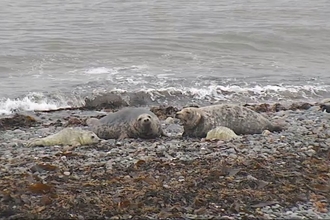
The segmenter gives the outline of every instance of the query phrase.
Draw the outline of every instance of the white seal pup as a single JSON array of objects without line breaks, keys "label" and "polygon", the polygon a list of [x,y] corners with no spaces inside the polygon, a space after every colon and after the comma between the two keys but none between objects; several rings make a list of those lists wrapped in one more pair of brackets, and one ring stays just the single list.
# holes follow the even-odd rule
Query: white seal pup
[{"label": "white seal pup", "polygon": [[220,104],[216,105],[207,106],[199,108],[195,107],[188,107],[181,110],[177,112],[175,117],[179,119],[184,127],[184,131],[182,136],[191,137],[196,137],[201,138],[206,137],[207,133],[211,130],[219,126],[223,126],[229,128],[234,131],[237,135],[252,134],[258,134],[263,132],[263,130],[276,131],[281,131],[283,128],[272,123],[266,118],[261,114],[240,105],[228,104]]},{"label": "white seal pup", "polygon": [[226,127],[220,126],[217,127],[209,131],[206,136],[205,140],[211,140],[215,139],[217,140],[221,140],[225,141],[226,140],[230,140],[235,138],[239,138],[240,137],[236,135],[234,131]]},{"label": "white seal pup", "polygon": [[114,113],[109,113],[109,114],[100,119],[92,118],[87,119],[86,123],[91,129],[94,132],[102,139],[117,139],[132,138],[151,139],[163,136],[167,136],[162,129],[160,121],[158,117],[153,113],[149,110],[139,107],[126,107]]},{"label": "white seal pup", "polygon": [[38,138],[33,140],[28,143],[27,142],[27,147],[42,146],[66,145],[69,145],[75,147],[83,145],[98,144],[101,140],[94,132],[86,130],[84,130],[76,128],[65,128],[60,131],[56,133],[43,138]]}]

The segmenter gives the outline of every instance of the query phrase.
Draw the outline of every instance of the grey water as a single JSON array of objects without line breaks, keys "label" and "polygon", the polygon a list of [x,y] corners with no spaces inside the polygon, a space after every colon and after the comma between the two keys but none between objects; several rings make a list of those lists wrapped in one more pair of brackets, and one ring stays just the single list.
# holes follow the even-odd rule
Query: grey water
[{"label": "grey water", "polygon": [[[330,97],[330,0],[279,0],[275,1],[261,0],[251,0],[215,1],[211,0],[197,1],[178,0],[174,1],[154,0],[131,1],[75,0],[65,2],[57,0],[22,0],[18,1],[2,0],[0,4],[0,101],[0,109],[5,108],[14,100],[20,100],[26,104],[31,98],[24,99],[29,95],[73,101],[87,95],[102,91],[134,92],[143,90],[154,95],[166,91],[188,96],[192,99],[231,99],[250,98],[266,100],[297,99],[318,99]],[[35,98],[32,102],[41,101]]]}]

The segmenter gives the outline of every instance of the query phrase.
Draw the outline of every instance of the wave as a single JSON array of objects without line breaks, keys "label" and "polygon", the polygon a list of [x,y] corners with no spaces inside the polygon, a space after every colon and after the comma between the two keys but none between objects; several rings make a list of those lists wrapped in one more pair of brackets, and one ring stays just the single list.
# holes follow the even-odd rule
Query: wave
[{"label": "wave", "polygon": [[60,100],[52,99],[51,97],[47,97],[45,94],[39,93],[31,93],[26,96],[21,98],[12,99],[8,99],[10,98],[0,100],[0,115],[8,115],[17,112],[27,111],[31,111],[40,110],[38,111],[47,110],[54,110],[59,108],[63,108],[72,107],[67,103],[70,103],[70,101],[61,99]]},{"label": "wave", "polygon": [[310,85],[296,86],[274,85],[258,86],[260,85],[249,86],[227,85],[229,86],[215,85],[210,86],[190,87],[183,87],[149,88],[137,89],[131,91],[117,88],[111,89],[101,88],[103,89],[93,89],[93,91],[87,91],[83,88],[81,92],[77,91],[68,94],[62,93],[54,93],[50,94],[42,93],[29,93],[28,95],[14,99],[4,98],[0,100],[0,114],[7,115],[17,112],[32,111],[54,110],[65,108],[73,108],[88,107],[92,109],[100,107],[108,107],[103,103],[117,103],[118,105],[129,106],[169,105],[182,106],[193,104],[201,105],[205,105],[217,103],[267,103],[297,101],[310,101],[315,102],[329,96],[330,88],[326,86],[314,86]]}]

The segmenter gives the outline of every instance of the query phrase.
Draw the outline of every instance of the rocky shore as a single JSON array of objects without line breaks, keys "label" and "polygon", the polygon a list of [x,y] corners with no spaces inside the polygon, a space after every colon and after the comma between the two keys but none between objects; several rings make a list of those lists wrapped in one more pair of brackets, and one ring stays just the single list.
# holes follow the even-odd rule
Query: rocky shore
[{"label": "rocky shore", "polygon": [[170,137],[151,140],[126,139],[122,141],[104,140],[100,144],[72,149],[60,146],[27,148],[23,145],[32,138],[49,135],[69,126],[87,128],[85,122],[88,117],[101,117],[104,113],[89,109],[73,109],[27,113],[0,118],[0,219],[229,219],[330,219],[329,204],[330,188],[330,114],[322,111],[319,105],[307,103],[301,103],[288,106],[263,104],[248,106],[274,120],[285,122],[287,128],[279,133],[266,133],[246,136],[228,141],[206,141],[198,139],[185,139],[181,137],[182,128],[172,116],[180,107],[167,106],[151,107],[152,111],[161,119],[165,131]]}]

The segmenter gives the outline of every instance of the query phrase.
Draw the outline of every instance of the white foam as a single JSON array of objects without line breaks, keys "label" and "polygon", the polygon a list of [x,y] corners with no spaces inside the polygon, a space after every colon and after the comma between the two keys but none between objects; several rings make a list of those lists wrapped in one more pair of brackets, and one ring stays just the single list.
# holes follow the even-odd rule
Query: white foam
[{"label": "white foam", "polygon": [[21,99],[10,99],[8,98],[1,101],[0,102],[0,114],[4,115],[8,115],[11,114],[16,111],[23,111],[44,110],[54,110],[60,108],[64,108],[71,107],[63,103],[57,103],[54,101],[48,100],[44,98],[39,98],[43,95],[37,94],[40,96],[36,98],[36,93],[33,93]]},{"label": "white foam", "polygon": [[[187,96],[189,99],[209,101],[245,101],[254,101],[258,102],[265,101],[269,101],[292,100],[290,99],[300,100],[320,98],[321,99],[323,95],[329,94],[330,88],[329,86],[306,85],[299,86],[287,85],[267,85],[263,86],[257,85],[250,86],[246,84],[242,86],[238,85],[218,85],[214,83],[202,83],[192,87],[185,87],[181,85],[170,86],[152,85],[148,84],[139,87],[143,89],[134,90],[128,87],[128,91],[126,88],[114,88],[109,90],[108,88],[100,87],[95,88],[90,92],[92,97],[105,93],[113,92],[127,98],[129,93],[140,92],[144,92],[149,94],[152,100],[157,101],[158,98],[169,98],[172,100],[180,100],[181,96]],[[50,110],[61,108],[79,107],[84,105],[84,100],[86,96],[79,93],[71,97],[67,97],[60,94],[51,94],[51,97],[45,95],[41,93],[31,93],[22,98],[12,99],[0,99],[0,114],[11,114],[17,111]]]},{"label": "white foam", "polygon": [[171,87],[163,88],[143,89],[139,91],[144,91],[152,95],[153,100],[157,98],[157,96],[164,96],[158,93],[161,92],[167,92],[170,96],[180,93],[184,95],[191,96],[196,99],[205,100],[221,100],[232,99],[234,95],[237,98],[249,99],[253,100],[258,101],[258,99],[263,100],[272,97],[276,100],[287,99],[285,98],[295,97],[308,98],[308,96],[319,96],[318,93],[323,92],[329,92],[329,88],[325,86],[314,86],[310,85],[294,86],[269,85],[263,86],[258,85],[252,86],[246,86],[230,85],[226,86],[218,85],[213,85],[203,86],[199,85],[198,87]]},{"label": "white foam", "polygon": [[113,74],[117,74],[118,72],[119,71],[115,69],[111,69],[104,67],[98,67],[94,68],[90,68],[86,70],[85,71],[86,74],[106,74],[110,73]]},{"label": "white foam", "polygon": [[[115,67],[111,68],[101,67],[95,67],[86,69],[84,72],[87,74],[93,75],[94,74],[108,74],[115,75],[119,73],[121,71],[131,70],[139,73],[140,71],[148,69],[148,66],[146,65],[132,65],[134,66],[124,67]],[[144,73],[142,76],[148,75]]]}]

